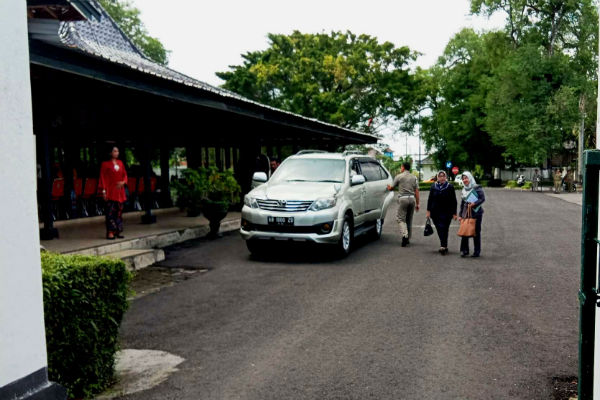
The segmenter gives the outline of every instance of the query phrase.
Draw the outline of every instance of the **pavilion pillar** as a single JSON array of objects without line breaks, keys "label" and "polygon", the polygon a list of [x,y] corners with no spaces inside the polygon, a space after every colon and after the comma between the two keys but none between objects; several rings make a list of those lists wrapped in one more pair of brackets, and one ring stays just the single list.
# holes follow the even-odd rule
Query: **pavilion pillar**
[{"label": "pavilion pillar", "polygon": [[217,168],[219,171],[223,171],[222,156],[222,149],[220,146],[216,146],[215,149],[215,161]]},{"label": "pavilion pillar", "polygon": [[160,149],[160,165],[161,171],[160,188],[161,192],[160,197],[160,201],[161,207],[171,207],[172,203],[170,189],[170,176],[169,163],[170,149],[167,144],[163,144]]},{"label": "pavilion pillar", "polygon": [[260,156],[261,148],[259,140],[245,141],[240,148],[240,154],[238,163],[239,167],[236,171],[236,178],[242,189],[242,193],[246,193],[250,192],[252,176],[254,174],[256,166],[256,158],[259,154]]},{"label": "pavilion pillar", "polygon": [[225,154],[225,169],[229,169],[232,167],[231,160],[231,149],[230,147],[226,147],[224,148]]},{"label": "pavilion pillar", "polygon": [[[42,274],[41,270],[38,216],[35,192],[36,184],[36,159],[32,117],[32,107],[26,2],[0,1],[0,85],[2,92],[0,99],[0,136],[2,140],[0,154],[3,164],[0,174],[3,190],[2,206],[0,210],[0,223],[4,231],[0,245],[0,399],[32,400],[37,399],[66,399],[66,390],[48,380],[48,367],[44,318]],[[48,140],[46,136],[44,149],[48,150]]]},{"label": "pavilion pillar", "polygon": [[52,203],[51,197],[52,187],[51,162],[50,155],[50,145],[49,130],[48,121],[44,118],[44,126],[40,127],[38,134],[36,135],[38,142],[38,148],[41,154],[41,170],[42,174],[41,185],[38,189],[42,208],[42,213],[43,227],[40,231],[40,236],[41,240],[51,240],[59,237],[58,230],[53,226]]},{"label": "pavilion pillar", "polygon": [[151,179],[151,174],[152,170],[151,165],[151,153],[150,144],[145,141],[142,145],[142,159],[141,163],[142,167],[144,183],[144,189],[143,198],[145,214],[142,216],[141,220],[143,224],[151,224],[156,222],[156,216],[152,214],[152,204]]},{"label": "pavilion pillar", "polygon": [[233,157],[232,159],[234,172],[237,173],[237,172],[239,168],[239,148],[237,147],[233,147],[232,149]]},{"label": "pavilion pillar", "polygon": [[201,153],[202,149],[197,146],[193,143],[190,143],[186,148],[186,156],[187,164],[188,168],[196,169],[202,165],[202,155]]}]

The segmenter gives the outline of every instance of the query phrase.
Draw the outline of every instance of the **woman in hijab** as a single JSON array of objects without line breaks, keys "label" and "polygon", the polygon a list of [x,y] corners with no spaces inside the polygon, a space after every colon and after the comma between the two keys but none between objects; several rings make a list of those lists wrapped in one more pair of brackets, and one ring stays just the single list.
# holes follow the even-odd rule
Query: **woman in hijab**
[{"label": "woman in hijab", "polygon": [[432,219],[440,241],[440,254],[445,255],[448,253],[448,233],[451,221],[457,219],[457,201],[454,186],[448,182],[446,171],[438,171],[436,182],[432,184],[427,203],[427,208],[426,217]]},{"label": "woman in hijab", "polygon": [[[479,257],[481,250],[481,227],[483,212],[481,205],[485,200],[485,196],[482,188],[478,185],[470,172],[465,171],[462,174],[463,189],[461,195],[460,215],[459,220],[466,217],[469,210],[471,217],[476,219],[476,230],[474,239],[474,251],[471,257]],[[469,255],[469,237],[462,237],[460,250],[461,252],[461,257],[465,257]]]}]

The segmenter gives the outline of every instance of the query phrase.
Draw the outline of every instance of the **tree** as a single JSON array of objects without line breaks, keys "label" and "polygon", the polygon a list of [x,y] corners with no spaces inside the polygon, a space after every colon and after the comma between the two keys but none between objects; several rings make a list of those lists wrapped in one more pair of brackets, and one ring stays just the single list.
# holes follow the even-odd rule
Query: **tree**
[{"label": "tree", "polygon": [[[591,144],[596,111],[598,23],[597,10],[592,0],[471,0],[471,9],[474,13],[490,15],[499,11],[505,12],[507,17],[506,31],[513,43],[514,52],[497,71],[486,109],[491,114],[486,122],[496,142],[507,145],[508,154],[525,162],[540,161],[540,157],[546,157],[560,149],[563,140],[568,139],[577,125],[586,127],[587,144]],[[528,146],[535,146],[534,154],[525,157]]]},{"label": "tree", "polygon": [[510,46],[504,34],[496,32],[479,35],[471,29],[463,29],[450,40],[443,54],[438,60],[435,66],[428,71],[426,88],[428,92],[425,103],[431,114],[422,118],[422,136],[428,151],[434,150],[432,156],[439,168],[443,169],[446,161],[451,160],[462,169],[472,169],[479,164],[487,171],[491,171],[492,167],[499,164],[503,159],[503,148],[494,143],[484,125],[486,117],[484,110],[489,89],[488,81],[492,75],[494,67],[499,64],[508,51]]},{"label": "tree", "polygon": [[510,53],[496,70],[494,75],[490,80],[490,90],[484,107],[487,114],[485,126],[496,144],[506,147],[505,156],[514,158],[518,163],[533,164],[540,164],[552,155],[562,151],[562,143],[570,137],[578,119],[578,97],[575,89],[570,86],[573,76],[568,57],[560,53],[556,53],[552,56],[547,56],[541,48],[532,44],[528,44]]},{"label": "tree", "polygon": [[[231,66],[229,71],[216,73],[225,82],[223,87],[262,103],[345,127],[373,131],[390,119],[401,120],[413,110],[417,85],[416,79],[409,69],[409,65],[418,55],[407,47],[397,48],[390,42],[379,43],[377,39],[368,35],[356,35],[350,32],[338,32],[314,34],[305,34],[295,31],[291,35],[269,34],[269,48],[263,51],[250,52],[243,55],[244,65]],[[371,118],[376,122],[369,128],[368,123]]]},{"label": "tree", "polygon": [[140,10],[133,6],[131,2],[127,0],[98,0],[102,6],[115,21],[133,43],[150,59],[162,65],[167,65],[169,51],[166,50],[161,42],[156,38],[149,35],[140,17]]}]

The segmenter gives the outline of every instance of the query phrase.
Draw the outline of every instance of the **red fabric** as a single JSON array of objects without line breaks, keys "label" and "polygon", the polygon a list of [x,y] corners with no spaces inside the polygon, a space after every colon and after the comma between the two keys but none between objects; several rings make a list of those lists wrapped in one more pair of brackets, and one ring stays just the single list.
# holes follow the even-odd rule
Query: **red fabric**
[{"label": "red fabric", "polygon": [[102,163],[100,172],[99,185],[99,191],[106,190],[106,199],[109,201],[116,201],[122,203],[126,201],[126,196],[124,187],[117,187],[117,182],[127,182],[127,175],[123,163],[119,160],[117,160],[115,165],[111,159]]}]

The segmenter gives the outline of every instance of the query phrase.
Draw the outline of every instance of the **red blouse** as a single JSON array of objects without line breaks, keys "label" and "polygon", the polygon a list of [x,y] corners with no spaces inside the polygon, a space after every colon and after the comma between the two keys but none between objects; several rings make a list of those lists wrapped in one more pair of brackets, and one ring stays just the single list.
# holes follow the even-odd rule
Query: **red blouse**
[{"label": "red blouse", "polygon": [[116,159],[116,164],[111,160],[105,161],[101,164],[99,183],[99,191],[106,190],[106,199],[110,201],[117,201],[122,203],[126,201],[125,191],[124,187],[117,187],[117,182],[123,182],[127,183],[127,174],[122,161]]}]

